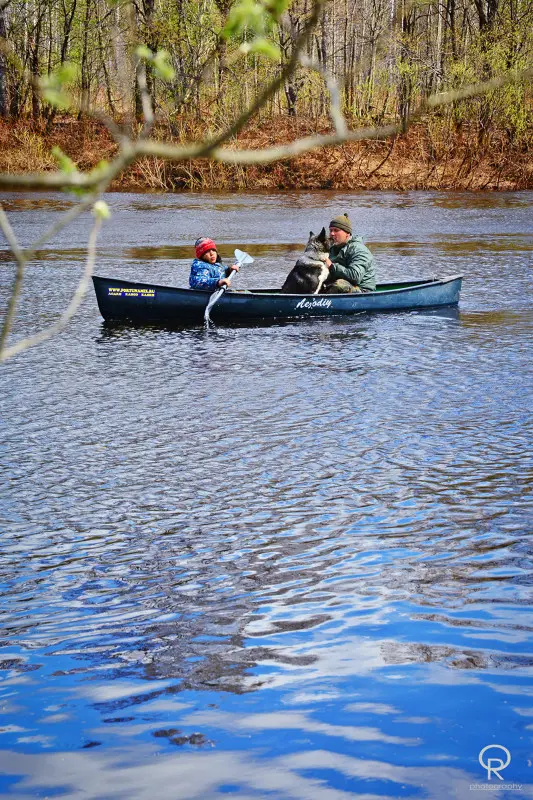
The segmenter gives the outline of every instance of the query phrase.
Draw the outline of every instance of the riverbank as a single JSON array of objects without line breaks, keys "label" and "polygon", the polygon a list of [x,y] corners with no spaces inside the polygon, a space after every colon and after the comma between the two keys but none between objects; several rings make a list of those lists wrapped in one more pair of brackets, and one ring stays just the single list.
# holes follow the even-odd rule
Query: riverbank
[{"label": "riverbank", "polygon": [[[111,188],[115,191],[170,191],[335,189],[342,190],[513,190],[533,189],[533,166],[530,147],[511,145],[504,131],[491,133],[480,143],[477,134],[463,127],[450,134],[438,120],[431,120],[412,127],[408,132],[394,139],[348,143],[338,147],[312,151],[297,158],[272,164],[247,166],[221,164],[205,160],[173,164],[153,157],[137,162],[115,181]],[[118,147],[104,124],[93,120],[83,121],[65,118],[54,122],[49,131],[29,121],[0,122],[0,171],[13,174],[52,170],[57,166],[50,149],[57,145],[83,170],[90,169],[103,159],[112,159]],[[260,148],[329,130],[327,121],[320,125],[309,119],[290,120],[283,117],[246,129],[233,144],[236,148]],[[176,143],[207,134],[205,130],[166,128],[162,126],[155,131],[157,138]]]}]

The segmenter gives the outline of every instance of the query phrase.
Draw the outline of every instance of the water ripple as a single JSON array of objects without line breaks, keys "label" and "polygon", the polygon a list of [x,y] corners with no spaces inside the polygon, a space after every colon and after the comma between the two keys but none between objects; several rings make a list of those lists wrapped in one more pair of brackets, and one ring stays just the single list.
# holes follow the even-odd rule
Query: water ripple
[{"label": "water ripple", "polygon": [[[525,292],[531,235],[530,196],[382,196],[358,195],[361,220],[391,234],[377,247],[383,280],[406,274],[405,244],[409,245],[411,270],[449,268],[467,275],[459,313],[410,313],[211,330],[105,329],[91,297],[65,335],[8,363],[3,397],[2,506],[0,657],[1,771],[3,796],[165,797],[272,796],[286,798],[470,797],[470,785],[485,779],[476,757],[483,746],[499,740],[513,751],[506,779],[523,784],[522,795],[533,796],[527,765],[532,709],[531,581],[531,341],[533,310]],[[279,219],[279,198],[219,199],[110,197],[119,224],[113,241],[101,240],[106,269],[135,279],[154,248],[153,282],[169,283],[186,274],[186,257],[171,239],[177,212],[187,219],[250,214],[250,231]],[[74,283],[72,242],[61,240],[32,267],[33,293],[26,292],[20,304],[19,335],[51,317]],[[276,245],[249,234],[259,254],[247,282],[276,285],[296,247],[284,222]],[[53,197],[40,212],[14,197],[10,208],[24,235],[58,208]],[[326,195],[284,198],[307,223],[308,211],[345,200]],[[137,220],[154,214],[158,228],[142,242]],[[495,253],[504,249],[508,273],[505,297]],[[500,233],[501,219],[513,208],[512,230]],[[403,239],[406,210],[414,217],[407,243]],[[224,242],[239,241],[231,220]],[[182,248],[194,237],[184,221]],[[484,231],[492,246],[475,250]]]}]

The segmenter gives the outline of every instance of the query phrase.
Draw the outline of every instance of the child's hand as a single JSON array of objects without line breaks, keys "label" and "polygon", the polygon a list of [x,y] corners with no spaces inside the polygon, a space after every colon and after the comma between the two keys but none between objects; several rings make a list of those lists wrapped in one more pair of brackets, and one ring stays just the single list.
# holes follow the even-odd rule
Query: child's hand
[{"label": "child's hand", "polygon": [[230,267],[231,270],[234,271],[238,272],[240,268],[239,267],[237,263]]},{"label": "child's hand", "polygon": [[217,285],[220,287],[226,286],[227,288],[230,284],[230,280],[228,278],[224,278],[219,280]]}]

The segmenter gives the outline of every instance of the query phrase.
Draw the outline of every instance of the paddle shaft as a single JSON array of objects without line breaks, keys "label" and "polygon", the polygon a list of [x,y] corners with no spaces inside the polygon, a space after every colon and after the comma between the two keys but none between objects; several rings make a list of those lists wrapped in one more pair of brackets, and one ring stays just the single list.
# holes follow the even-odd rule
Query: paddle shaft
[{"label": "paddle shaft", "polygon": [[[208,324],[210,320],[209,313],[212,308],[226,290],[233,277],[233,276],[237,269],[230,269],[230,273],[226,279],[228,283],[223,285],[221,288],[212,294],[205,309],[204,316],[204,321]],[[253,258],[247,253],[236,249],[235,252],[236,262],[236,266],[240,267],[244,264],[253,263]]]},{"label": "paddle shaft", "polygon": [[229,283],[224,285],[214,293],[211,296],[206,307],[204,315],[204,319],[207,323],[209,320],[209,315],[210,311],[226,290],[233,277],[237,270],[232,269],[229,276],[228,275],[226,279]]}]

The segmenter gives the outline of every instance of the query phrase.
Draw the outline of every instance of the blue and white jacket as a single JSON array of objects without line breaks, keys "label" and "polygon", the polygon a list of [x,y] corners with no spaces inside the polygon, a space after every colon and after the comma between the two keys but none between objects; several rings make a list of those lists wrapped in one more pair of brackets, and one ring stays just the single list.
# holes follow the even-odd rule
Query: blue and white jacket
[{"label": "blue and white jacket", "polygon": [[219,261],[214,264],[210,264],[199,259],[195,258],[192,263],[189,279],[189,284],[190,288],[208,291],[214,291],[217,287],[218,281],[227,276],[227,268],[223,266]]}]

